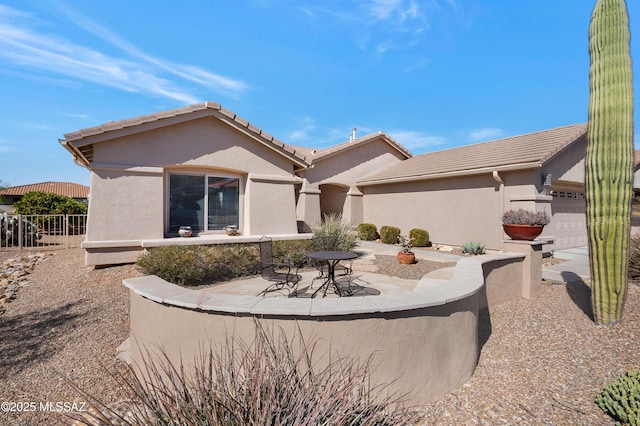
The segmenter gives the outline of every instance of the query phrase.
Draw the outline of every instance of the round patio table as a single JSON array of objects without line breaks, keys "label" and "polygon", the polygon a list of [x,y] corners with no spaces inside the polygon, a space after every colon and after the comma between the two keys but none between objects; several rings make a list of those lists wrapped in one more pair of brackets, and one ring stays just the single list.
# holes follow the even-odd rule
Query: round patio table
[{"label": "round patio table", "polygon": [[351,260],[358,257],[357,253],[352,252],[332,251],[318,251],[314,252],[306,252],[306,256],[312,259],[326,262],[328,266],[328,271],[327,276],[320,287],[313,293],[311,297],[315,297],[318,292],[323,291],[323,297],[325,296],[330,286],[333,286],[337,295],[341,297],[343,296],[342,292],[337,284],[335,280],[335,268],[338,263],[343,260]]}]

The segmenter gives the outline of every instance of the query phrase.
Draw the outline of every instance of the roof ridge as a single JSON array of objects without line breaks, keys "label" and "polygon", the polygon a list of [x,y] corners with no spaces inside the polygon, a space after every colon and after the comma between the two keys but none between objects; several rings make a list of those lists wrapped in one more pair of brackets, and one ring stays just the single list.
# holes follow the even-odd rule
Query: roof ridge
[{"label": "roof ridge", "polygon": [[526,137],[538,134],[551,132],[563,129],[567,129],[571,127],[584,126],[588,124],[585,122],[583,123],[575,123],[570,125],[562,126],[550,129],[529,132],[521,134],[485,141],[471,143],[466,145],[458,146],[430,152],[419,154],[415,157],[441,152],[465,148],[472,147],[484,144],[495,143],[511,139],[518,138]]}]

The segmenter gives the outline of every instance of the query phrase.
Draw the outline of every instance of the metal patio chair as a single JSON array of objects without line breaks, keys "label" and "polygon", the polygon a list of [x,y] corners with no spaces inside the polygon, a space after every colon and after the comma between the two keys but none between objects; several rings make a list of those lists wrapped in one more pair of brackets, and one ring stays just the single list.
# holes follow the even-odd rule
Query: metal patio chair
[{"label": "metal patio chair", "polygon": [[277,291],[287,291],[289,297],[296,294],[297,286],[302,277],[297,273],[297,269],[292,273],[292,266],[289,262],[279,265],[274,262],[273,255],[273,251],[272,238],[263,235],[258,242],[260,250],[261,272],[261,277],[266,280],[273,283],[258,295],[266,296],[267,293]]}]

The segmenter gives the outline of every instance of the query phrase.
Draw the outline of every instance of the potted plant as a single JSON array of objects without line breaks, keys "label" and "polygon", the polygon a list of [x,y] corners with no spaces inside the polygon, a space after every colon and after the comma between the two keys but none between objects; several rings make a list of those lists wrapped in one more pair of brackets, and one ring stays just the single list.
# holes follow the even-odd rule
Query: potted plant
[{"label": "potted plant", "polygon": [[411,251],[413,246],[413,239],[407,236],[399,235],[398,239],[402,247],[401,251],[397,254],[397,258],[400,264],[411,264],[415,263],[415,253]]},{"label": "potted plant", "polygon": [[540,235],[544,227],[550,220],[549,215],[545,212],[536,212],[522,209],[505,211],[502,218],[504,232],[514,240],[525,240],[529,241],[533,240]]}]

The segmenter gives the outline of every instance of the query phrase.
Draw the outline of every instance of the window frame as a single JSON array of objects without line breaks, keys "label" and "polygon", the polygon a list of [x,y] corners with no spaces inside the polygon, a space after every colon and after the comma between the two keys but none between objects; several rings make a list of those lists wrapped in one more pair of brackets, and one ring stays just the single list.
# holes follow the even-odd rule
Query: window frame
[{"label": "window frame", "polygon": [[193,232],[200,235],[205,234],[224,234],[226,229],[209,229],[209,195],[208,186],[209,178],[213,178],[236,179],[238,186],[238,221],[237,226],[238,232],[242,232],[244,223],[244,189],[245,179],[243,175],[226,171],[212,170],[204,171],[182,170],[170,170],[165,173],[165,236],[170,237],[177,235],[177,229],[175,233],[171,231],[171,175],[200,177],[202,184],[203,198],[205,209],[202,213],[203,230]]}]

